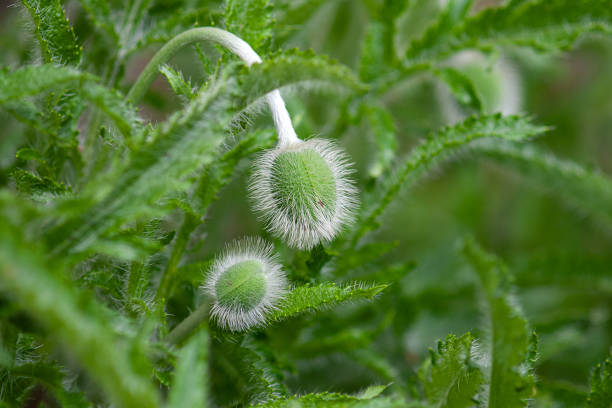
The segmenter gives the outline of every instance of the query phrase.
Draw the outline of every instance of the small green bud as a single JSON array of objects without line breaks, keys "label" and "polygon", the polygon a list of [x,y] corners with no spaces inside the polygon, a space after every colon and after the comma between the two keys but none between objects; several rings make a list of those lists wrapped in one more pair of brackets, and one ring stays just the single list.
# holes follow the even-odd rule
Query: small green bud
[{"label": "small green bud", "polygon": [[312,149],[306,149],[298,152],[285,152],[278,155],[272,164],[272,177],[276,181],[273,185],[273,193],[278,202],[279,207],[293,214],[293,218],[297,218],[302,214],[309,214],[314,217],[318,211],[334,212],[336,200],[336,184],[333,173],[321,155]]},{"label": "small green bud", "polygon": [[258,238],[247,238],[228,245],[223,254],[216,259],[208,275],[203,288],[211,297],[214,301],[211,309],[211,315],[221,327],[234,331],[241,331],[264,322],[266,312],[274,307],[284,294],[286,286],[286,279],[281,267],[273,255],[273,247]]},{"label": "small green bud", "polygon": [[217,299],[220,305],[237,309],[251,309],[261,302],[265,295],[266,287],[266,280],[263,271],[263,266],[258,260],[247,260],[238,263],[226,269],[219,277],[215,287]]},{"label": "small green bud", "polygon": [[285,240],[288,245],[302,249],[310,249],[322,241],[330,241],[345,224],[351,221],[354,210],[358,202],[357,191],[349,177],[351,170],[344,154],[332,143],[326,140],[314,139],[309,141],[286,144],[266,152],[258,159],[250,185],[250,195],[256,209],[262,216],[269,231]]}]

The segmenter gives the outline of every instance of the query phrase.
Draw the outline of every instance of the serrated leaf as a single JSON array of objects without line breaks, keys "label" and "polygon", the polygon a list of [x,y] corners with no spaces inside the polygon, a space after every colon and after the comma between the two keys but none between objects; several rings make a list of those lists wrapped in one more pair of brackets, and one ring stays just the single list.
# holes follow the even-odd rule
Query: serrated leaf
[{"label": "serrated leaf", "polygon": [[194,94],[193,87],[190,82],[184,79],[182,73],[175,70],[168,65],[162,65],[159,69],[161,74],[165,76],[174,92],[185,100],[188,101],[194,98]]},{"label": "serrated leaf", "polygon": [[49,177],[40,177],[27,170],[21,169],[15,169],[11,174],[16,186],[17,190],[26,194],[36,196],[47,193],[54,195],[59,195],[70,191],[70,189],[62,183],[59,183]]},{"label": "serrated leaf", "polygon": [[82,47],[77,43],[75,34],[67,19],[63,8],[59,0],[22,0],[22,2],[27,9],[33,20],[35,26],[36,34],[38,40],[42,51],[44,62],[66,65],[78,65],[80,61],[82,52]]},{"label": "serrated leaf", "polygon": [[439,341],[436,350],[430,350],[430,357],[421,369],[419,375],[424,384],[424,389],[427,401],[434,407],[463,408],[473,406],[475,397],[483,384],[483,376],[474,358],[475,339],[468,333],[460,337],[450,335],[443,341]]},{"label": "serrated leaf", "polygon": [[[225,81],[220,79],[197,97],[183,110],[172,116],[167,123],[155,130],[151,142],[132,152],[130,160],[113,174],[116,179],[108,185],[108,175],[100,175],[101,179],[93,181],[82,195],[95,197],[95,202],[88,211],[82,212],[58,226],[47,235],[51,240],[56,254],[66,251],[77,253],[88,250],[95,240],[114,226],[118,226],[127,219],[148,214],[155,210],[157,200],[166,194],[187,188],[189,184],[186,178],[203,165],[211,162],[219,146],[225,138],[226,130],[230,119],[228,95],[223,93],[227,85]],[[69,201],[61,206],[70,206]],[[101,191],[103,184],[108,186]]]},{"label": "serrated leaf", "polygon": [[568,160],[562,160],[549,153],[530,145],[521,145],[513,143],[494,143],[482,142],[474,145],[474,151],[479,152],[501,164],[509,166],[519,172],[527,182],[562,198],[571,206],[596,217],[612,229],[612,180],[599,171],[588,169]]},{"label": "serrated leaf", "polygon": [[169,394],[168,405],[169,408],[204,408],[209,405],[207,404],[208,372],[208,333],[206,329],[200,328],[183,347],[178,354],[178,360],[173,383]]},{"label": "serrated leaf", "polygon": [[597,365],[592,372],[590,384],[591,388],[588,398],[588,406],[595,408],[610,408],[612,405],[612,358],[608,357],[603,363]]},{"label": "serrated leaf", "polygon": [[271,40],[272,36],[272,28],[274,21],[272,14],[272,4],[267,0],[227,0],[225,10],[225,24],[228,31],[235,34],[250,44],[253,49],[259,53],[265,51]]},{"label": "serrated leaf", "polygon": [[267,148],[271,148],[276,141],[276,134],[268,129],[264,131],[254,131],[247,134],[230,149],[220,155],[219,159],[212,163],[204,170],[196,188],[190,201],[194,209],[200,214],[205,214],[208,207],[218,198],[217,195],[225,185],[227,185],[233,176],[240,160],[257,152]]},{"label": "serrated leaf", "polygon": [[294,396],[287,399],[271,402],[261,405],[256,406],[260,408],[274,408],[293,407],[297,406],[305,408],[347,408],[358,407],[363,408],[404,407],[408,407],[407,403],[396,398],[380,397],[380,395],[386,388],[386,386],[372,386],[367,388],[360,395],[351,395],[327,392],[314,394],[308,394],[301,396]]},{"label": "serrated leaf", "polygon": [[361,227],[354,233],[353,240],[354,244],[369,231],[377,228],[377,220],[386,208],[397,195],[401,188],[405,188],[414,184],[434,167],[441,164],[461,152],[472,142],[484,139],[496,139],[521,141],[530,139],[546,131],[546,127],[536,125],[530,122],[528,118],[520,116],[503,116],[498,114],[488,116],[470,117],[463,122],[453,126],[447,127],[431,135],[419,145],[415,147],[396,169],[395,174],[377,190],[371,194],[362,216]]},{"label": "serrated leaf", "polygon": [[433,26],[418,40],[413,42],[407,53],[407,58],[412,61],[419,60],[439,60],[459,50],[471,48],[489,49],[493,47],[513,45],[528,47],[538,51],[551,52],[568,49],[581,35],[591,32],[612,33],[612,9],[608,0],[538,0],[523,2],[512,1],[504,7],[486,9],[474,16],[465,19],[450,29],[440,30],[437,26]]},{"label": "serrated leaf", "polygon": [[133,108],[126,103],[118,92],[108,89],[97,83],[96,77],[87,73],[84,73],[72,68],[55,66],[51,64],[46,64],[39,66],[28,66],[9,73],[4,72],[0,73],[0,106],[14,107],[13,103],[22,101],[24,97],[33,96],[51,90],[63,89],[67,87],[76,87],[83,97],[93,103],[109,116],[124,135],[130,136],[141,131],[142,125]]},{"label": "serrated leaf", "polygon": [[[63,269],[49,263],[42,255],[38,243],[26,242],[22,236],[21,224],[12,225],[4,221],[0,226],[0,233],[3,237],[0,246],[0,286],[4,293],[10,293],[10,297],[64,347],[65,352],[75,356],[92,377],[118,406],[141,406],[154,407],[158,406],[158,395],[149,380],[149,371],[141,365],[144,360],[143,353],[121,339],[112,331],[107,317],[109,313],[93,300],[90,295],[76,290],[64,279]],[[5,219],[15,222],[18,199],[4,193],[0,197],[0,215]],[[139,361],[138,369],[132,364]]]},{"label": "serrated leaf", "polygon": [[247,103],[251,103],[262,95],[279,88],[290,85],[295,86],[315,87],[325,85],[329,89],[361,91],[367,88],[357,79],[351,69],[325,56],[318,56],[311,52],[304,52],[296,50],[289,50],[270,55],[262,63],[252,65],[242,77],[243,89],[248,90]]},{"label": "serrated leaf", "polygon": [[532,396],[535,383],[533,373],[534,352],[532,344],[532,335],[512,293],[511,276],[500,259],[485,252],[471,239],[465,239],[463,247],[463,252],[478,275],[480,282],[486,319],[486,339],[483,343],[484,362],[483,367],[487,384],[484,393],[478,397],[482,407],[527,407],[528,399]]},{"label": "serrated leaf", "polygon": [[286,296],[280,303],[277,309],[271,312],[267,317],[267,321],[271,323],[278,321],[304,313],[313,312],[334,306],[341,303],[363,299],[372,299],[385,289],[388,285],[369,285],[356,283],[348,286],[339,286],[330,282],[315,285],[317,286],[306,285],[295,288],[289,292]]},{"label": "serrated leaf", "polygon": [[243,368],[241,371],[248,375],[249,379],[249,403],[254,405],[280,399],[285,398],[289,395],[288,390],[284,383],[284,375],[282,370],[278,366],[279,364],[273,350],[264,343],[256,340],[250,336],[246,336],[240,344],[243,353],[241,357]]}]

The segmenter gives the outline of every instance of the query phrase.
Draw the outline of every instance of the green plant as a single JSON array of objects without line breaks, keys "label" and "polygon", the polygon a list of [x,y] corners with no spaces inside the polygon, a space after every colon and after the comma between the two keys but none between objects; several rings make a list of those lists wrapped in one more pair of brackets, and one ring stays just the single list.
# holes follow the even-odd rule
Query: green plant
[{"label": "green plant", "polygon": [[[612,180],[608,174],[612,148],[602,134],[610,122],[612,5],[609,0],[409,1],[190,1],[22,0],[21,10],[4,10],[0,63],[0,107],[5,125],[0,145],[0,407],[43,406],[191,407],[236,406],[287,407],[612,407],[610,232],[612,228]],[[560,54],[570,62],[571,79],[546,89],[542,83],[559,77]],[[452,165],[454,170],[438,180],[424,183],[435,170]],[[291,92],[286,107],[279,90]],[[536,195],[522,185],[546,192]]]}]

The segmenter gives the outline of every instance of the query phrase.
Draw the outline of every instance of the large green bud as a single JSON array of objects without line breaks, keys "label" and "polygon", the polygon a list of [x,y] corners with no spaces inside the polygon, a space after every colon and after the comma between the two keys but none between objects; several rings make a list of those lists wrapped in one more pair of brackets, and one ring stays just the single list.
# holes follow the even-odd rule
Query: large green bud
[{"label": "large green bud", "polygon": [[221,327],[234,331],[240,331],[264,323],[266,312],[273,307],[284,294],[286,285],[286,279],[280,266],[273,255],[273,248],[260,239],[243,239],[228,246],[223,255],[217,258],[207,276],[205,285],[203,287],[213,300],[211,315]]},{"label": "large green bud", "polygon": [[319,139],[313,139],[308,141],[287,144],[265,152],[256,163],[256,167],[250,182],[250,195],[256,209],[261,215],[269,231],[284,240],[290,246],[308,250],[322,241],[330,241],[351,218],[358,201],[357,192],[349,177],[351,172],[344,154],[331,142]]}]

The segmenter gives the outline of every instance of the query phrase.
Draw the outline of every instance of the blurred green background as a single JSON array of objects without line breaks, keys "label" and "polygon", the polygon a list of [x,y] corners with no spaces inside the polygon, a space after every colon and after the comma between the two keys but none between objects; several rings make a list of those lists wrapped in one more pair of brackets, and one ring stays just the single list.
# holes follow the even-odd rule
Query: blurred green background
[{"label": "blurred green background", "polygon": [[[607,356],[612,340],[612,230],[502,165],[468,156],[448,165],[397,199],[384,215],[383,226],[374,238],[398,243],[389,256],[391,262],[413,261],[415,266],[394,288],[393,324],[378,337],[373,347],[396,365],[409,371],[418,366],[438,338],[470,331],[478,333],[481,318],[472,275],[455,248],[459,239],[470,233],[490,251],[502,257],[516,277],[517,298],[540,341],[536,372],[541,382],[553,384],[566,381],[586,388],[590,369]],[[463,52],[447,62],[471,78],[483,102],[484,112],[529,113],[537,123],[552,126],[552,130],[533,143],[555,154],[612,175],[612,40],[592,36],[581,40],[569,53],[545,57],[525,50],[508,49],[491,57],[474,52]],[[297,47],[328,55],[358,71],[362,43],[368,21],[372,18],[375,0],[334,0],[330,1],[275,1],[277,24],[271,49]],[[431,75],[418,73],[382,94],[381,102],[392,114],[400,151],[406,153],[428,133],[465,117],[469,112],[457,103],[445,85]],[[299,135],[338,138],[356,163],[357,177],[367,187],[372,147],[372,130],[363,122],[336,128],[343,98],[323,89],[303,91],[297,89],[284,93]],[[245,181],[249,171],[243,171],[224,191],[209,213],[209,222],[198,232],[204,240],[201,247],[189,254],[194,260],[208,257],[234,238],[263,232],[247,203]],[[325,359],[310,358],[306,352],[294,378],[289,379],[298,391],[321,390],[355,391],[371,381],[381,381],[355,364],[353,358],[335,351]],[[38,58],[34,38],[26,34],[27,18],[7,1],[0,5],[0,64],[13,70]],[[399,16],[397,47],[402,50],[436,18],[444,1],[416,0],[410,15]],[[28,143],[28,130],[5,113],[0,113],[2,127],[0,149],[0,185],[5,185],[18,148]],[[163,120],[181,105],[164,79],[158,77],[143,106],[143,115],[156,123]],[[90,26],[77,4],[66,3],[67,14],[85,48],[96,46]],[[197,84],[206,77],[193,50],[178,55],[172,62]],[[126,80],[118,86],[125,91],[157,47],[133,56],[126,69]],[[212,12],[198,23],[206,26],[222,6],[221,2],[204,2]],[[473,12],[496,2],[477,1]],[[270,124],[267,114],[261,114],[254,121]],[[219,54],[211,45],[202,48],[211,55]],[[101,75],[99,66],[85,68]],[[164,6],[161,2],[154,12],[163,13]],[[351,315],[351,305],[339,311]]]}]

